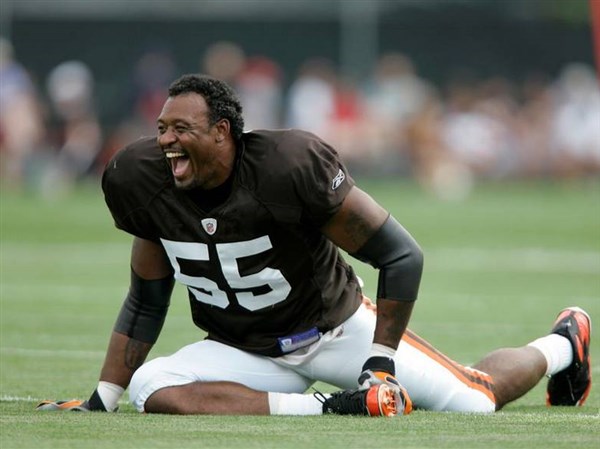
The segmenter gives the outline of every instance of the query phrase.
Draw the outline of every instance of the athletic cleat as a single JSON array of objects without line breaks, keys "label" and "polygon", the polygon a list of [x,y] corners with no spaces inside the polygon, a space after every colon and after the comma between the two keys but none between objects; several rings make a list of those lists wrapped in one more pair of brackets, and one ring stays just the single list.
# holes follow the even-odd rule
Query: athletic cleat
[{"label": "athletic cleat", "polygon": [[79,400],[57,401],[52,401],[46,400],[39,403],[36,407],[36,411],[66,411],[64,410],[73,411],[89,411],[85,404],[85,401]]},{"label": "athletic cleat", "polygon": [[323,414],[354,415],[381,416],[391,417],[397,415],[397,403],[398,397],[391,388],[384,384],[375,385],[367,389],[351,390],[346,390],[334,393],[328,398],[320,393],[316,393],[315,397],[323,403]]},{"label": "athletic cleat", "polygon": [[589,347],[591,331],[591,318],[584,310],[578,307],[569,307],[560,312],[555,322],[551,332],[566,337],[570,341],[573,348],[573,362],[568,368],[551,376],[547,386],[547,397],[546,401],[548,406],[556,405],[575,406],[582,406],[587,398],[591,389],[591,376]]}]

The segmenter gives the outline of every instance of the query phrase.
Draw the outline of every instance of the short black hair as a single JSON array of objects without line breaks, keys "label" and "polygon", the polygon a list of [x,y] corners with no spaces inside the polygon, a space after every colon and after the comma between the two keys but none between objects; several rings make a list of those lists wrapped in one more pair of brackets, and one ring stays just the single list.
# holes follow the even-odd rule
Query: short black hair
[{"label": "short black hair", "polygon": [[212,126],[218,121],[222,119],[226,119],[230,122],[232,136],[236,140],[240,140],[244,127],[244,121],[242,113],[242,105],[235,91],[226,82],[201,74],[187,74],[182,76],[171,84],[168,91],[169,96],[172,97],[192,92],[199,94],[203,97],[207,104],[209,111],[209,122]]}]

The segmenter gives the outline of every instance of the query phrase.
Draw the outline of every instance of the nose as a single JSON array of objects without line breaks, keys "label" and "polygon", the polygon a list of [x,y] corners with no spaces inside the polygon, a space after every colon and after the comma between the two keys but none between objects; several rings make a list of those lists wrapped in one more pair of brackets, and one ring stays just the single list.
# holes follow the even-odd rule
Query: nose
[{"label": "nose", "polygon": [[169,126],[161,134],[160,132],[157,139],[160,147],[165,148],[169,146],[174,143],[177,139],[176,140],[176,135]]}]

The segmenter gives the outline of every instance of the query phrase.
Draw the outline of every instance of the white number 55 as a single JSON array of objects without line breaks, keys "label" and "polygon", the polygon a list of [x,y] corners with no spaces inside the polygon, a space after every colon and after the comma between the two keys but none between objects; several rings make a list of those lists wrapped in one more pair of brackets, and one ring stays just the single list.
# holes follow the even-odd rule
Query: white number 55
[{"label": "white number 55", "polygon": [[[229,243],[215,244],[221,269],[225,279],[231,289],[248,289],[267,286],[271,289],[268,293],[256,294],[250,291],[239,291],[235,292],[236,299],[241,306],[251,311],[255,311],[284,301],[291,290],[291,286],[279,270],[266,267],[257,273],[241,276],[239,270],[238,259],[249,256],[261,254],[271,249],[272,245],[268,236],[263,236],[252,240]],[[218,288],[216,281],[204,277],[190,276],[182,273],[178,259],[184,259],[192,261],[209,261],[208,245],[202,243],[182,242],[160,239],[163,245],[175,272],[175,279],[187,286],[198,301],[213,305],[224,309],[230,304],[225,292]]]}]

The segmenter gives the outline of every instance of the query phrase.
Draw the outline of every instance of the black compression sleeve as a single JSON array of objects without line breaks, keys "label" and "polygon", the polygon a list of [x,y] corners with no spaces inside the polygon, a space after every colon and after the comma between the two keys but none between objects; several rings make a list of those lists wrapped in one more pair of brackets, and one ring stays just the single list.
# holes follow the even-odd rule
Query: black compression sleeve
[{"label": "black compression sleeve", "polygon": [[132,269],[130,289],[122,307],[114,327],[114,331],[124,334],[137,340],[153,344],[157,339],[163,325],[170,302],[170,298],[174,284],[174,278],[170,276],[156,280],[145,280],[138,276]]},{"label": "black compression sleeve", "polygon": [[409,233],[390,215],[377,232],[352,256],[371,265],[379,270],[377,297],[405,301],[413,301],[417,299],[423,266],[423,254],[419,246]]}]

